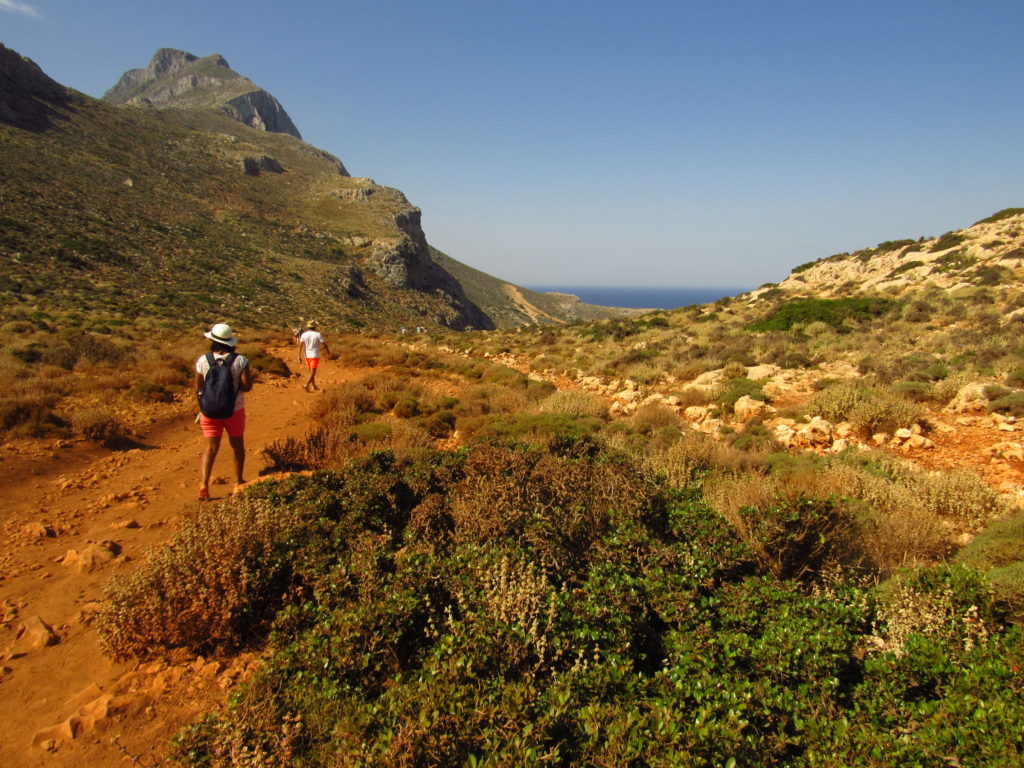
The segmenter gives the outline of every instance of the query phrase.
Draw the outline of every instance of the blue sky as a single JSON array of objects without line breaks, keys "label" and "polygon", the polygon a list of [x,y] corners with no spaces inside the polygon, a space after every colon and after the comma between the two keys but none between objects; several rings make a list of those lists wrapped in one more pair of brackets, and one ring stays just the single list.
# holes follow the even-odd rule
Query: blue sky
[{"label": "blue sky", "polygon": [[216,53],[281,101],[308,142],[340,156],[351,173],[399,188],[421,209],[429,242],[467,264],[522,285],[754,286],[783,279],[793,265],[903,237],[935,236],[962,227],[1005,207],[1024,206],[1024,101],[1019,90],[1024,72],[1024,4],[1019,0],[844,2],[826,0],[602,1],[598,0],[299,2],[188,0],[160,4],[121,0],[0,0],[0,42],[31,58],[57,81],[98,97],[127,69],[144,67],[158,47],[175,47],[203,56]]}]

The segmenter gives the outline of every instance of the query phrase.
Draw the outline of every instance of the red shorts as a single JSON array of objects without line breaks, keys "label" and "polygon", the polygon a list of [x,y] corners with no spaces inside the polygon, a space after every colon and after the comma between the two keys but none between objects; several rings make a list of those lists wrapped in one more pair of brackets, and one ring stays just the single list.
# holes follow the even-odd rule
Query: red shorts
[{"label": "red shorts", "polygon": [[204,437],[221,437],[225,429],[230,437],[238,437],[244,435],[246,417],[244,408],[235,411],[231,418],[223,419],[213,419],[201,414],[200,419],[201,432]]},{"label": "red shorts", "polygon": [[320,359],[316,357],[307,357],[306,360],[307,367],[312,370],[318,368]]}]

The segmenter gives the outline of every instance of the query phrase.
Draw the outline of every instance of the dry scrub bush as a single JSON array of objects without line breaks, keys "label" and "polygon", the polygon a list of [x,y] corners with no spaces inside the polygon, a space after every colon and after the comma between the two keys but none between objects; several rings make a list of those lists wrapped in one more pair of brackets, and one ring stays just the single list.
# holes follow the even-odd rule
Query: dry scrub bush
[{"label": "dry scrub bush", "polygon": [[734,449],[727,445],[716,441],[704,434],[687,430],[679,439],[665,448],[651,452],[645,459],[646,466],[655,473],[664,474],[669,485],[680,488],[688,486],[709,470],[716,467],[738,470],[761,465],[763,461],[758,454]]},{"label": "dry scrub bush", "polygon": [[283,596],[291,571],[288,557],[284,555],[284,543],[294,536],[302,520],[297,513],[286,507],[277,507],[267,500],[243,498],[201,507],[195,516],[187,519],[169,544],[157,548],[139,568],[125,576],[115,576],[109,584],[97,622],[102,649],[113,658],[144,657],[175,647],[184,647],[197,654],[233,650],[255,640],[264,629],[262,623]]},{"label": "dry scrub bush", "polygon": [[375,399],[370,391],[361,384],[350,382],[344,382],[338,386],[322,392],[310,405],[310,415],[316,421],[322,422],[334,417],[336,413],[347,410],[352,409],[357,413],[367,413],[374,407]]},{"label": "dry scrub bush", "polygon": [[462,468],[463,477],[449,489],[453,541],[457,543],[480,543],[502,538],[525,541],[535,548],[539,556],[558,568],[566,565],[561,558],[583,553],[602,535],[612,510],[627,516],[636,516],[648,510],[656,491],[656,485],[635,464],[560,457],[544,452],[499,446],[480,446],[468,457]]},{"label": "dry scrub bush", "polygon": [[850,413],[847,420],[864,435],[870,435],[880,432],[893,433],[896,429],[909,427],[913,424],[922,422],[926,415],[925,409],[919,404],[889,393],[881,393],[876,398],[860,403]]},{"label": "dry scrub bush", "polygon": [[912,572],[895,580],[884,594],[876,615],[875,639],[879,649],[902,656],[912,635],[934,638],[967,651],[985,642],[997,628],[986,616],[991,613],[994,592],[968,571],[958,568],[949,568],[934,573]]},{"label": "dry scrub bush", "polygon": [[816,394],[804,405],[803,412],[809,416],[817,415],[829,421],[836,422],[845,420],[852,411],[871,396],[870,390],[861,385],[851,382],[841,382],[827,387]]},{"label": "dry scrub bush", "polygon": [[1005,510],[995,491],[973,473],[962,472],[936,473],[922,478],[923,491],[928,507],[936,514],[975,531]]},{"label": "dry scrub bush", "polygon": [[114,409],[108,406],[99,406],[81,410],[74,413],[71,418],[71,422],[74,429],[85,438],[98,443],[109,444],[125,436],[127,429]]},{"label": "dry scrub bush", "polygon": [[576,391],[557,391],[539,402],[535,409],[541,413],[561,413],[580,418],[595,418],[606,419],[608,410],[602,400],[596,396],[588,393]]},{"label": "dry scrub bush", "polygon": [[665,405],[650,403],[639,408],[629,419],[629,424],[632,429],[642,434],[650,434],[660,429],[671,427],[681,429],[683,425],[682,419],[676,410]]}]

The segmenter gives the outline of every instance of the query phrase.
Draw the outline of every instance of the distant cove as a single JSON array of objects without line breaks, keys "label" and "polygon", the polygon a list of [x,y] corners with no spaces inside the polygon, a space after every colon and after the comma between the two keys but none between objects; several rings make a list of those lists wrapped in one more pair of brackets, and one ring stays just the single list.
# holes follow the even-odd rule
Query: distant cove
[{"label": "distant cove", "polygon": [[748,287],[643,287],[595,286],[524,286],[534,291],[568,293],[578,296],[583,303],[615,307],[663,309],[672,309],[689,305],[713,302],[723,297],[734,296],[752,289]]}]

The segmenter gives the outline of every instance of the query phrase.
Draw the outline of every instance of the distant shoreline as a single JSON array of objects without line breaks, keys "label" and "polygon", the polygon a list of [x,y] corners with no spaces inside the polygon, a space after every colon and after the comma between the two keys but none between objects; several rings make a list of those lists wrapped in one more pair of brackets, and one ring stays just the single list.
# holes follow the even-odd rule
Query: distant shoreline
[{"label": "distant shoreline", "polygon": [[730,297],[752,290],[750,287],[672,287],[628,286],[542,286],[530,285],[525,287],[535,292],[571,294],[578,297],[583,303],[611,307],[654,309],[672,309],[689,305],[710,303],[724,297]]}]

